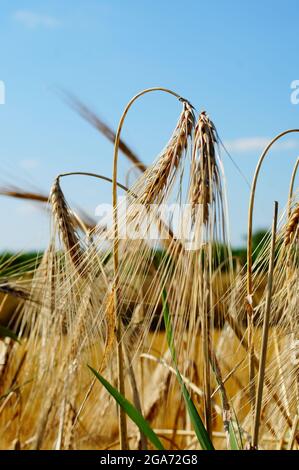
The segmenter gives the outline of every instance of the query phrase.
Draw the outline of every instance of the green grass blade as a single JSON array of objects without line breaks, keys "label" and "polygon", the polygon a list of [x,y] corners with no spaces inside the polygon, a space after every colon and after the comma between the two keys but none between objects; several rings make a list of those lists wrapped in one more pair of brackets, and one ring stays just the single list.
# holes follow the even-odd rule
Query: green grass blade
[{"label": "green grass blade", "polygon": [[14,332],[9,329],[5,327],[0,325],[0,339],[1,337],[3,338],[8,337],[14,340],[15,341],[20,343],[20,342],[17,336]]},{"label": "green grass blade", "polygon": [[165,450],[160,440],[148,423],[135,407],[122,395],[107,381],[94,369],[88,365],[89,368],[110,394],[115,400],[123,409],[132,421],[137,425],[139,429],[158,450]]},{"label": "green grass blade", "polygon": [[[233,431],[235,436],[235,440],[236,440],[238,444],[238,449],[236,450],[244,450],[244,445],[242,435],[242,430],[239,423],[235,410],[232,408],[234,416],[234,418],[231,422],[232,428],[233,426]],[[234,421],[237,428],[237,433],[236,431],[233,422],[234,424]],[[237,437],[238,435],[239,439]]]},{"label": "green grass blade", "polygon": [[177,366],[176,355],[174,344],[174,339],[168,305],[167,301],[167,297],[165,288],[162,293],[163,311],[163,317],[165,326],[168,345],[170,350],[175,367],[178,381],[181,384],[182,392],[186,405],[195,433],[200,444],[203,450],[214,450],[214,447],[211,441],[200,416],[194,404],[183,380]]},{"label": "green grass blade", "polygon": [[240,446],[239,446],[238,442],[234,428],[232,421],[230,421],[229,424],[229,435],[230,449],[233,450],[240,450]]}]

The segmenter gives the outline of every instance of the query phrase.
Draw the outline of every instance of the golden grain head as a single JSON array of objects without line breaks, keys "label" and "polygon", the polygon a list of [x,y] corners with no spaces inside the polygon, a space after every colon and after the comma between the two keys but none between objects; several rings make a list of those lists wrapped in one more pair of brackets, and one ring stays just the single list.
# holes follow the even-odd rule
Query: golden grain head
[{"label": "golden grain head", "polygon": [[169,142],[151,171],[146,174],[147,181],[140,201],[143,204],[152,204],[159,201],[159,197],[172,181],[179,166],[182,156],[188,145],[188,140],[192,133],[195,122],[193,108],[187,101],[183,101],[183,109],[173,134]]},{"label": "golden grain head", "polygon": [[298,202],[292,213],[286,227],[285,240],[285,244],[288,245],[291,241],[295,233],[296,234],[297,233],[299,225],[299,204]]},{"label": "golden grain head", "polygon": [[69,254],[76,268],[82,270],[82,262],[83,256],[78,237],[73,223],[74,219],[68,208],[64,195],[60,186],[59,177],[55,179],[55,180],[50,193],[50,200],[52,207],[53,214],[55,222],[58,228],[61,239],[66,250]]},{"label": "golden grain head", "polygon": [[216,189],[219,189],[220,180],[216,157],[217,132],[214,125],[205,112],[201,112],[195,129],[194,144],[192,158],[190,196],[193,218],[198,207],[202,212],[203,222],[206,223],[209,217],[209,206],[213,201]]}]

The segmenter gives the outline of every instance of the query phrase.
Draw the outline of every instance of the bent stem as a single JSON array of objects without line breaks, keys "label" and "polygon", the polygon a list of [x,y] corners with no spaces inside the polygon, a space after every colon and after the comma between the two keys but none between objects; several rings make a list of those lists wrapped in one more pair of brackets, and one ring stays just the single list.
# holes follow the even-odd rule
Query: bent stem
[{"label": "bent stem", "polygon": [[[122,129],[127,113],[134,102],[140,97],[150,92],[159,91],[171,94],[179,100],[183,100],[181,96],[169,89],[161,87],[155,87],[143,90],[134,96],[127,105],[120,119],[115,138],[113,164],[113,174],[112,178],[113,182],[112,194],[113,212],[113,230],[114,234],[113,247],[114,282],[114,308],[117,321],[116,329],[116,333],[118,344],[117,352],[118,358],[118,382],[119,392],[125,397],[125,389],[123,367],[123,356],[121,340],[121,321],[118,298],[119,294],[119,277],[118,273],[119,263],[119,251],[118,222],[117,199],[117,182],[118,158],[120,143],[120,137]],[[119,423],[120,445],[121,449],[124,450],[128,449],[127,426],[126,419],[126,415],[123,409],[119,407]]]},{"label": "bent stem", "polygon": [[289,129],[279,134],[271,140],[264,150],[259,159],[252,182],[248,214],[248,225],[247,248],[247,312],[248,334],[248,351],[249,373],[250,398],[252,418],[252,423],[254,423],[254,412],[255,390],[254,378],[255,374],[254,348],[253,327],[254,306],[253,303],[253,291],[252,266],[253,262],[252,257],[252,236],[253,214],[256,187],[258,178],[262,164],[265,158],[273,144],[286,135],[292,133],[299,133],[299,129]]}]

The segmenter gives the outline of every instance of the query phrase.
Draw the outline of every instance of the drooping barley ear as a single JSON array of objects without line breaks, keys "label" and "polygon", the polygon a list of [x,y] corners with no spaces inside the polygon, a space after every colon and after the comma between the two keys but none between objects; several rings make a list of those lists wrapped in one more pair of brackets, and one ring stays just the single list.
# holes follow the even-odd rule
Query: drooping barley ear
[{"label": "drooping barley ear", "polygon": [[30,294],[29,292],[19,287],[14,286],[7,282],[6,282],[1,285],[0,286],[0,293],[1,293],[15,297],[25,301],[31,299]]},{"label": "drooping barley ear", "polygon": [[285,240],[285,244],[288,245],[293,237],[294,234],[296,233],[299,226],[299,203],[297,203],[297,204],[291,215],[287,225],[286,227]]},{"label": "drooping barley ear", "polygon": [[195,129],[194,144],[192,158],[190,196],[190,200],[192,211],[192,216],[194,220],[196,208],[200,207],[203,215],[203,222],[207,224],[209,217],[209,208],[214,199],[215,189],[220,183],[219,171],[217,164],[215,147],[217,143],[217,133],[214,125],[204,110],[200,115]]},{"label": "drooping barley ear", "polygon": [[59,176],[55,180],[50,193],[50,200],[52,207],[54,218],[57,225],[62,242],[66,250],[69,254],[73,263],[78,270],[82,272],[83,267],[82,263],[83,255],[78,236],[75,229],[73,216],[70,212],[60,185]]},{"label": "drooping barley ear", "polygon": [[152,171],[148,173],[148,180],[141,198],[141,203],[146,205],[155,203],[158,199],[163,190],[173,178],[178,167],[182,156],[188,145],[188,140],[192,133],[195,123],[193,108],[187,101],[183,101],[183,108],[176,127],[170,140],[154,167]]}]

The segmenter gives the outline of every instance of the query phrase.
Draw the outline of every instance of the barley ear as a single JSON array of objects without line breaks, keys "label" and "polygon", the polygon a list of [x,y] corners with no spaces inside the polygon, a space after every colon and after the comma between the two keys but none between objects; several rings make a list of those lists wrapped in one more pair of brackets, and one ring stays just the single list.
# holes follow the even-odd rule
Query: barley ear
[{"label": "barley ear", "polygon": [[68,206],[60,185],[59,176],[55,180],[50,193],[50,202],[51,202],[54,219],[58,229],[61,240],[75,267],[81,272],[83,271],[82,261],[83,259],[83,255],[78,236],[75,229],[73,216],[69,210]]}]

